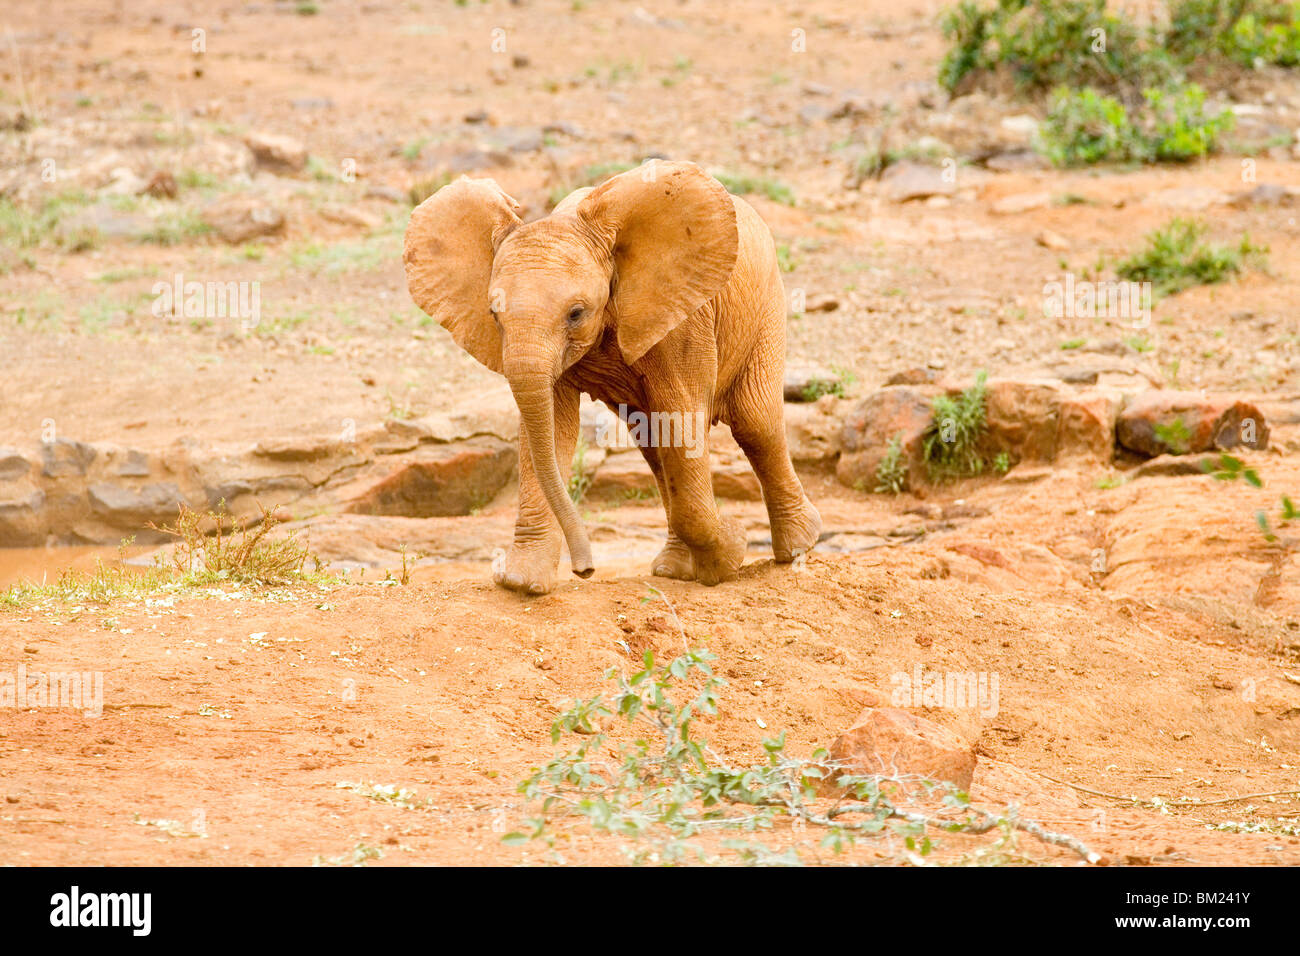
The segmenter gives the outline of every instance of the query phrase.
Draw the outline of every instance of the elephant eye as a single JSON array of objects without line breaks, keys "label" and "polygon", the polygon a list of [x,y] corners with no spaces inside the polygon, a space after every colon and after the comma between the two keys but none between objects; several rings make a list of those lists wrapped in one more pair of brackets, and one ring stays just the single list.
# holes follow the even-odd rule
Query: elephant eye
[{"label": "elephant eye", "polygon": [[576,322],[582,317],[585,312],[585,307],[581,305],[575,305],[569,310],[567,318],[569,322]]}]

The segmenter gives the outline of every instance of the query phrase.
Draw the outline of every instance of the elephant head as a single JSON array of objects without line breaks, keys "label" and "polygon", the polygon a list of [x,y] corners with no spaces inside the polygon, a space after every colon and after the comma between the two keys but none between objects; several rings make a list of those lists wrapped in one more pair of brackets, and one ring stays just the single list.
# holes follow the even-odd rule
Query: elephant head
[{"label": "elephant head", "polygon": [[736,260],[738,239],[735,210],[727,190],[692,163],[653,162],[568,197],[549,217],[525,224],[518,217],[519,206],[491,180],[463,178],[440,189],[414,210],[405,237],[404,260],[410,294],[417,305],[447,328],[457,343],[484,365],[506,377],[520,410],[523,433],[539,484],[565,535],[574,572],[584,578],[592,573],[589,539],[563,483],[555,449],[554,388],[559,378],[612,331],[624,363],[635,364],[672,329],[715,297],[727,283]]}]

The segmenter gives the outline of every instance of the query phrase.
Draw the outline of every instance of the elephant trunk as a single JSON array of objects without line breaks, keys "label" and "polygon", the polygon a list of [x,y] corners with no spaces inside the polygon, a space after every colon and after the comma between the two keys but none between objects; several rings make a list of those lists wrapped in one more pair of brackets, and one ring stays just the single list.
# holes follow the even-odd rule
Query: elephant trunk
[{"label": "elephant trunk", "polygon": [[521,421],[535,476],[550,507],[560,524],[569,550],[573,573],[582,578],[589,578],[594,571],[589,540],[580,516],[564,484],[556,455],[554,427],[554,397],[552,376],[534,371],[512,374],[515,370],[507,368],[507,376],[521,415]]}]

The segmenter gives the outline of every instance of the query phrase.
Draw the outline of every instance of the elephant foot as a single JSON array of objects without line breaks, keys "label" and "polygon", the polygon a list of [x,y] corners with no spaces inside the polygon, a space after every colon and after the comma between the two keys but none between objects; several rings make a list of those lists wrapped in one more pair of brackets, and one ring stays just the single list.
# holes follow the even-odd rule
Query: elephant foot
[{"label": "elephant foot", "polygon": [[549,593],[555,587],[558,558],[558,547],[546,543],[529,547],[513,544],[508,552],[493,560],[493,579],[495,583],[506,589],[533,596]]},{"label": "elephant foot", "polygon": [[805,497],[800,509],[788,518],[772,522],[772,542],[775,559],[778,563],[791,563],[798,557],[810,551],[817,542],[822,529],[821,517],[814,505]]},{"label": "elephant foot", "polygon": [[652,575],[679,580],[694,580],[696,576],[693,557],[689,548],[674,536],[670,535],[669,541],[652,562]]},{"label": "elephant foot", "polygon": [[691,549],[695,571],[695,578],[699,583],[709,586],[736,579],[746,552],[747,539],[743,527],[733,518],[721,517],[717,545],[711,548]]}]

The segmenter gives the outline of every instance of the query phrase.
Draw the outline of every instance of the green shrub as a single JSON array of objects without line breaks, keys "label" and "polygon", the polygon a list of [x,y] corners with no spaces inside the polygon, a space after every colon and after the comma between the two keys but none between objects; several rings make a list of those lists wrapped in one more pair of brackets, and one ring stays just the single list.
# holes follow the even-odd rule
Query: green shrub
[{"label": "green shrub", "polygon": [[980,450],[980,444],[987,427],[986,414],[986,372],[980,371],[973,385],[955,397],[945,395],[936,397],[932,404],[932,422],[923,439],[923,453],[931,478],[947,478],[968,477],[980,474],[985,470],[986,464]]},{"label": "green shrub", "polygon": [[1227,109],[1209,117],[1205,111],[1205,91],[1195,83],[1169,90],[1149,89],[1143,92],[1149,111],[1147,120],[1150,130],[1144,136],[1146,150],[1158,160],[1171,161],[1186,161],[1204,156],[1216,148],[1220,135],[1232,129],[1236,118]]},{"label": "green shrub", "polygon": [[1086,165],[1107,161],[1121,161],[1132,157],[1139,140],[1125,107],[1120,101],[1091,89],[1075,91],[1059,87],[1054,93],[1050,110],[1040,132],[1039,150],[1054,164],[1060,166]]},{"label": "green shrub", "polygon": [[1218,147],[1220,136],[1234,126],[1234,115],[1225,110],[1209,116],[1205,109],[1205,91],[1195,83],[1162,89],[1150,88],[1143,92],[1144,105],[1132,113],[1121,101],[1090,88],[1076,91],[1061,87],[1054,92],[1051,107],[1039,135],[1039,150],[1056,166],[1075,166],[1106,162],[1141,161],[1186,161],[1207,155]]},{"label": "green shrub", "polygon": [[1268,248],[1254,245],[1245,235],[1236,246],[1213,245],[1202,241],[1205,230],[1204,224],[1176,217],[1165,226],[1149,234],[1144,248],[1120,264],[1116,271],[1121,279],[1137,282],[1151,282],[1155,292],[1162,295],[1176,293],[1192,286],[1222,282],[1240,272],[1245,261],[1262,265]]}]

